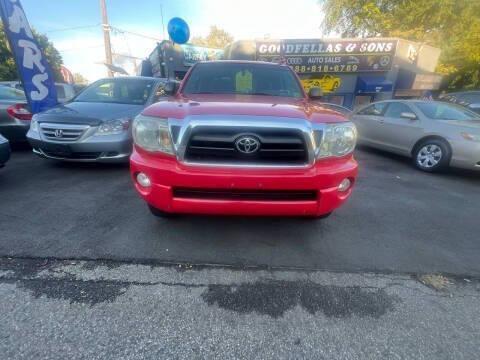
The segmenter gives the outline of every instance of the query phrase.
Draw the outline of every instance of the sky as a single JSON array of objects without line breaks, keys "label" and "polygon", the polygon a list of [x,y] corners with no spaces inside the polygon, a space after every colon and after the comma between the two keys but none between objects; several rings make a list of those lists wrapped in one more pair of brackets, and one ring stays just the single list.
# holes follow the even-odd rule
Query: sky
[{"label": "sky", "polygon": [[[138,58],[137,63],[150,54],[157,42],[164,38],[162,23],[162,8],[165,27],[169,19],[179,16],[185,19],[190,27],[191,36],[205,36],[213,24],[222,28],[234,36],[235,40],[262,38],[266,36],[273,38],[321,38],[320,24],[322,20],[322,14],[318,0],[137,0],[106,0],[110,26],[124,31],[113,31],[111,35],[113,52]],[[75,73],[80,73],[90,81],[106,76],[106,67],[100,64],[105,59],[99,2],[98,0],[21,0],[30,25],[38,31],[47,35],[61,53],[65,66]],[[124,67],[133,74],[133,58],[117,57],[113,61]],[[131,32],[143,35],[138,37]]]}]

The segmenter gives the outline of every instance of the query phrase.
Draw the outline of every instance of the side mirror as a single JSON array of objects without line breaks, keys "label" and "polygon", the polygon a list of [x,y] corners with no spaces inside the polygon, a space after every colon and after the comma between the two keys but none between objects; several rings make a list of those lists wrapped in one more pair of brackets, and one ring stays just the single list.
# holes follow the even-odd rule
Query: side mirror
[{"label": "side mirror", "polygon": [[178,81],[168,80],[165,85],[164,88],[165,93],[169,95],[174,95],[176,92],[178,88]]},{"label": "side mirror", "polygon": [[322,98],[323,96],[323,92],[321,88],[317,87],[311,87],[308,93],[309,98],[313,99],[317,99],[317,100]]},{"label": "side mirror", "polygon": [[417,118],[416,114],[415,114],[412,112],[402,112],[400,115],[401,118],[403,118],[411,120],[416,120]]}]

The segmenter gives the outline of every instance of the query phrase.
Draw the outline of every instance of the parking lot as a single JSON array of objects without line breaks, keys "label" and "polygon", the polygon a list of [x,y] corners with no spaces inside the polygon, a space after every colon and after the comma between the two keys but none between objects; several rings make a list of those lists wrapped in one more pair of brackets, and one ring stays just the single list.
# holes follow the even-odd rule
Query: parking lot
[{"label": "parking lot", "polygon": [[408,160],[361,147],[356,151],[361,170],[357,186],[349,203],[327,219],[219,217],[185,216],[166,220],[153,217],[133,189],[127,166],[115,166],[56,163],[37,158],[27,150],[15,151],[7,167],[0,171],[0,257],[11,257],[71,259],[109,259],[142,263],[179,263],[232,265],[238,267],[296,268],[351,272],[362,271],[413,273],[439,272],[460,275],[480,275],[478,232],[479,228],[480,174],[454,170],[444,174],[425,174],[412,168]]}]

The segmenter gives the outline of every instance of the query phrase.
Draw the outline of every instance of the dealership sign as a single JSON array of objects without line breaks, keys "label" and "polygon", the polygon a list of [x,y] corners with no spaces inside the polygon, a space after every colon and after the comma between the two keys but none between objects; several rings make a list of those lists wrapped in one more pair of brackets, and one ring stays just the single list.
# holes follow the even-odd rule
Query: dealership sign
[{"label": "dealership sign", "polygon": [[34,38],[22,7],[19,0],[0,0],[0,11],[5,33],[9,42],[10,48],[14,56],[19,75],[23,85],[32,113],[36,113],[45,110],[54,106],[58,103],[53,74],[48,63]]},{"label": "dealership sign", "polygon": [[296,40],[256,41],[256,59],[261,61],[280,62],[285,63],[292,66],[297,73],[348,73],[372,71],[387,71],[391,69],[394,56],[396,50],[397,40],[386,39],[324,40]]}]

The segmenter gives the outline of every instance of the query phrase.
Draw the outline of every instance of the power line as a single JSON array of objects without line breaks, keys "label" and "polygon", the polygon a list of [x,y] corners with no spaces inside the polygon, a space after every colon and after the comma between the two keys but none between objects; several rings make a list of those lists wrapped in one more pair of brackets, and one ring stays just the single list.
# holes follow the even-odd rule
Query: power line
[{"label": "power line", "polygon": [[75,30],[81,29],[90,28],[96,27],[100,25],[98,22],[97,24],[93,25],[89,25],[72,27],[59,29],[54,29],[46,31],[44,32],[47,33],[59,32]]},{"label": "power line", "polygon": [[130,31],[126,30],[110,25],[111,29],[120,33],[125,33],[140,37],[146,38],[149,39],[156,41],[162,41],[162,39],[146,35]]},{"label": "power line", "polygon": [[105,45],[101,44],[99,45],[90,46],[84,47],[79,47],[71,48],[60,50],[58,50],[60,53],[65,52],[77,50],[89,49],[102,47]]}]

